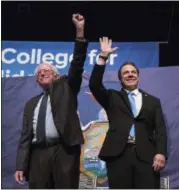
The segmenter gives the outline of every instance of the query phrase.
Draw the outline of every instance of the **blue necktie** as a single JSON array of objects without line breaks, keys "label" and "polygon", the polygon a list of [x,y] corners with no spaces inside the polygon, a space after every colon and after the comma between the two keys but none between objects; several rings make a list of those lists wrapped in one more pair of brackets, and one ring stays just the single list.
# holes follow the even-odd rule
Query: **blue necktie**
[{"label": "blue necktie", "polygon": [[37,124],[36,135],[37,141],[44,141],[46,140],[45,127],[46,113],[47,107],[48,93],[45,93],[43,96],[40,107],[39,111]]},{"label": "blue necktie", "polygon": [[[128,94],[128,98],[131,105],[132,112],[134,117],[136,117],[136,107],[135,100],[133,96],[134,96],[134,93],[133,92],[129,92]],[[133,137],[135,136],[135,133],[134,124],[133,124],[130,131],[130,136]]]}]

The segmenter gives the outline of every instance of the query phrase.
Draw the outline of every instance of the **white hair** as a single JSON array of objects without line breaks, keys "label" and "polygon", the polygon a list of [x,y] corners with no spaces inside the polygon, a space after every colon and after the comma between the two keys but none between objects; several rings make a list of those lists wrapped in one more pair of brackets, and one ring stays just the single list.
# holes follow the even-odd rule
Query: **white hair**
[{"label": "white hair", "polygon": [[56,73],[58,76],[59,73],[56,67],[53,65],[49,63],[42,63],[38,65],[35,70],[34,73],[35,77],[37,74],[37,72],[41,64],[46,64],[50,65],[54,73]]}]

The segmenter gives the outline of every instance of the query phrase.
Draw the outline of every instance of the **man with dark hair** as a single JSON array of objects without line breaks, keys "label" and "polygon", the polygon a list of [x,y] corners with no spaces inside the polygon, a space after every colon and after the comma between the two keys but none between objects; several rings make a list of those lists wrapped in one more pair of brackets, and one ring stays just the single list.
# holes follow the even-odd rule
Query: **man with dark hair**
[{"label": "man with dark hair", "polygon": [[50,64],[42,63],[36,68],[35,72],[37,83],[41,86],[43,93],[34,97],[27,102],[24,109],[22,130],[19,144],[17,152],[15,180],[18,184],[24,180],[24,176],[28,180],[30,189],[78,189],[80,170],[80,159],[81,145],[84,141],[79,119],[77,113],[77,108],[78,104],[77,100],[77,96],[80,90],[82,79],[83,68],[86,57],[87,49],[87,42],[84,37],[84,27],[85,21],[83,16],[78,14],[73,14],[72,20],[76,28],[76,36],[73,59],[69,69],[68,76],[60,76],[54,66]]},{"label": "man with dark hair", "polygon": [[114,52],[117,48],[112,48],[112,41],[106,37],[100,38],[101,51],[97,63],[94,67],[91,76],[89,84],[90,89],[96,99],[105,110],[108,116],[109,124],[109,128],[103,145],[99,155],[102,160],[106,162],[108,180],[110,189],[129,189],[133,188],[142,189],[153,189],[160,188],[160,170],[164,167],[167,154],[167,135],[160,100],[157,98],[144,92],[138,88],[139,76],[139,69],[131,62],[126,62],[119,68],[118,76],[122,86],[121,91],[110,89],[106,89],[102,83],[102,80],[105,69],[106,61],[109,55]]},{"label": "man with dark hair", "polygon": [[121,66],[118,71],[118,77],[121,82],[122,75],[121,77],[121,71],[123,67],[129,65],[133,66],[136,70],[138,75],[139,75],[139,70],[136,66],[135,63],[134,63],[130,61],[125,61],[127,62],[124,62]]}]

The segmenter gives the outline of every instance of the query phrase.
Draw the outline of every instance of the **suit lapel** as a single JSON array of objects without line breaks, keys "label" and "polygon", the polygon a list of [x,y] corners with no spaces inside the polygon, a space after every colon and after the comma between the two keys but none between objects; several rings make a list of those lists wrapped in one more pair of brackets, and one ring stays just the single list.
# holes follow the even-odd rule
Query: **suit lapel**
[{"label": "suit lapel", "polygon": [[[121,91],[120,91],[125,104],[126,104],[127,107],[131,115],[132,114],[133,115],[130,103],[128,97],[127,93],[122,87]],[[139,88],[139,92],[142,93],[142,104],[141,108],[137,117],[139,117],[142,113],[147,101],[148,96],[145,92],[140,89]]]},{"label": "suit lapel", "polygon": [[41,94],[36,97],[33,101],[32,106],[32,111],[34,111],[34,110],[37,105],[37,103],[38,103],[40,99],[43,94],[42,92]]},{"label": "suit lapel", "polygon": [[133,115],[130,103],[128,97],[127,93],[122,87],[121,92],[121,94],[125,104],[126,104],[127,107],[131,115],[132,114]]},{"label": "suit lapel", "polygon": [[142,93],[142,104],[141,108],[137,117],[139,117],[142,113],[147,101],[147,97],[148,95],[143,91],[139,89],[140,93]]},{"label": "suit lapel", "polygon": [[34,111],[39,101],[41,96],[42,96],[43,93],[41,93],[41,94],[35,97],[32,102],[31,107],[30,113],[29,118],[30,116],[29,121],[31,121],[31,127],[33,127],[33,121]]}]

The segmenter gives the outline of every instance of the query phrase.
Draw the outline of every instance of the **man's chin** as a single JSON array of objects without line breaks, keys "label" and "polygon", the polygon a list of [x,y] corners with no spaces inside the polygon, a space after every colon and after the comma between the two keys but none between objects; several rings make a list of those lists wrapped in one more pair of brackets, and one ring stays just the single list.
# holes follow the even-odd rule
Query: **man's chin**
[{"label": "man's chin", "polygon": [[128,85],[124,85],[124,89],[125,88],[128,90],[135,90],[137,88],[137,84],[132,85],[132,84]]},{"label": "man's chin", "polygon": [[42,85],[49,85],[53,82],[50,80],[44,80],[39,83]]},{"label": "man's chin", "polygon": [[134,90],[137,88],[137,85],[131,85],[127,86],[129,88],[127,89]]},{"label": "man's chin", "polygon": [[44,89],[48,89],[51,83],[40,83],[40,86]]}]

